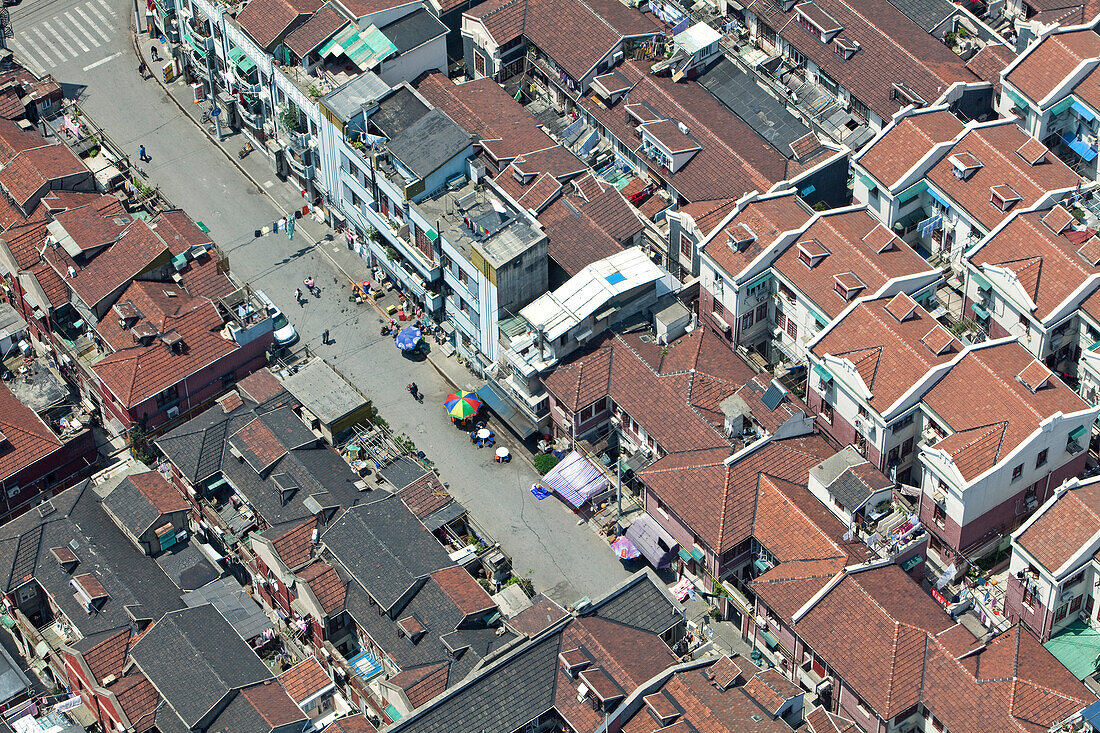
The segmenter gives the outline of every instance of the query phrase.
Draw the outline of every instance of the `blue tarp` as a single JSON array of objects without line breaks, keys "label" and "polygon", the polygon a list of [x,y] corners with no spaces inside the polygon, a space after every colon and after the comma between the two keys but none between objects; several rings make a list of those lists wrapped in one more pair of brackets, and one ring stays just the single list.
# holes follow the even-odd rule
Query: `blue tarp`
[{"label": "blue tarp", "polygon": [[1078,101],[1074,100],[1071,105],[1071,109],[1080,117],[1084,120],[1090,122],[1095,119],[1095,115],[1091,111]]},{"label": "blue tarp", "polygon": [[606,489],[609,482],[602,472],[577,451],[572,451],[544,477],[543,483],[551,488],[570,504],[577,508]]},{"label": "blue tarp", "polygon": [[1087,162],[1091,162],[1097,155],[1097,150],[1086,143],[1079,137],[1072,136],[1068,133],[1064,133],[1061,137],[1062,142]]}]

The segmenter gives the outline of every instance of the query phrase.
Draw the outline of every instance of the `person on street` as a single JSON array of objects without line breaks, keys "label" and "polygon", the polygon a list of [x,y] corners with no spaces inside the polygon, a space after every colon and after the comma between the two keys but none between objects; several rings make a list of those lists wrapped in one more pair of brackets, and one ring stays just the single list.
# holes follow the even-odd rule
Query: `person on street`
[{"label": "person on street", "polygon": [[147,162],[151,159],[146,155],[146,149],[144,145],[139,145],[139,160],[142,162]]},{"label": "person on street", "polygon": [[296,288],[295,297],[297,302],[301,305],[302,297],[302,292],[300,288]]},{"label": "person on street", "polygon": [[154,44],[151,47],[151,56],[153,61],[159,61],[159,56],[157,48]]},{"label": "person on street", "polygon": [[147,68],[143,59],[139,64],[139,73],[144,80],[145,76],[146,78]]}]

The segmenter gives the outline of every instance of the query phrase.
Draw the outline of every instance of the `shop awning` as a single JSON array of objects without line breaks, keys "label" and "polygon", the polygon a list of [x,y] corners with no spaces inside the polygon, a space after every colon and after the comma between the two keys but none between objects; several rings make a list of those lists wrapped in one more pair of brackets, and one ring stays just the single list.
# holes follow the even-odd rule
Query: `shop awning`
[{"label": "shop awning", "polygon": [[1068,133],[1064,133],[1061,137],[1061,141],[1083,159],[1087,162],[1092,161],[1097,155],[1097,150],[1082,140],[1080,137],[1072,136]]},{"label": "shop awning", "polygon": [[376,26],[372,25],[361,33],[353,23],[349,23],[342,29],[320,49],[319,54],[322,58],[332,55],[342,54],[362,70],[368,70],[396,52],[397,48]]},{"label": "shop awning", "polygon": [[1080,117],[1084,120],[1090,122],[1095,119],[1095,115],[1079,101],[1074,100],[1071,105],[1071,109]]},{"label": "shop awning", "polygon": [[542,483],[550,487],[571,505],[578,508],[591,498],[606,490],[609,484],[604,474],[580,453],[573,450],[544,477]]},{"label": "shop awning", "polygon": [[1088,426],[1082,425],[1070,432],[1069,437],[1070,439],[1075,441],[1079,439],[1083,436],[1088,432],[1089,428]]},{"label": "shop awning", "polygon": [[628,526],[625,534],[633,543],[646,559],[657,569],[662,569],[670,566],[679,547],[675,539],[670,536],[650,514],[644,513]]},{"label": "shop awning", "polygon": [[246,75],[250,73],[256,68],[256,64],[249,57],[245,55],[244,51],[238,47],[234,47],[229,51],[229,56],[240,72]]},{"label": "shop awning", "polygon": [[510,404],[510,399],[503,395],[499,387],[495,386],[492,382],[488,382],[475,393],[482,401],[524,439],[529,437],[537,431],[537,427],[527,418]]}]

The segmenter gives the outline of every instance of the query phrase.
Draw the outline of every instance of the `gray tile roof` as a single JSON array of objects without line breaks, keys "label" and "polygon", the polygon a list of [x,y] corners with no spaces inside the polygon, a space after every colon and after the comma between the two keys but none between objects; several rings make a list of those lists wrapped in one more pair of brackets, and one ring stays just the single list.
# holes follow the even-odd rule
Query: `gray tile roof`
[{"label": "gray tile roof", "polygon": [[5,703],[12,698],[30,687],[30,681],[9,653],[4,648],[0,647],[0,704]]},{"label": "gray tile roof", "polygon": [[382,79],[372,72],[366,71],[359,74],[324,97],[322,103],[333,111],[343,122],[349,122],[388,93],[391,89]]},{"label": "gray tile roof", "polygon": [[473,137],[452,121],[445,113],[438,109],[432,109],[417,120],[388,142],[387,147],[392,155],[414,174],[424,179],[472,145]]},{"label": "gray tile roof", "polygon": [[842,506],[853,511],[862,506],[875,491],[850,470],[845,470],[828,488],[829,493],[839,501]]},{"label": "gray tile roof", "polygon": [[[45,516],[38,510],[32,510],[0,527],[0,584],[7,593],[33,577],[84,637],[129,626],[132,617],[156,620],[167,612],[183,607],[179,590],[154,559],[140,553],[104,510],[88,481],[52,498],[49,505],[54,509]],[[71,548],[80,559],[74,573],[93,572],[110,596],[96,614],[89,615],[75,598],[69,583],[73,575],[58,565],[50,553],[50,548],[62,546]]]},{"label": "gray tile roof", "polygon": [[195,607],[209,603],[213,605],[243,639],[250,640],[274,626],[256,601],[246,592],[233,577],[225,577],[210,583],[194,591],[184,594],[182,598],[187,607]]},{"label": "gray tile roof", "polygon": [[562,631],[558,630],[527,645],[506,657],[488,673],[477,677],[434,705],[430,704],[419,713],[392,726],[389,731],[428,733],[479,733],[486,731],[511,733],[553,707]]},{"label": "gray tile roof", "polygon": [[135,529],[134,535],[139,537],[152,527],[162,514],[134,484],[128,476],[109,494],[103,498],[103,505],[120,520],[125,527]]},{"label": "gray tile roof", "polygon": [[[313,515],[302,503],[310,495],[323,507],[349,507],[360,501],[364,496],[355,485],[359,478],[336,452],[319,441],[294,413],[291,407],[275,398],[261,406],[247,402],[227,416],[220,406],[215,406],[156,441],[157,445],[190,483],[199,484],[220,474],[248,501],[269,527],[302,520]],[[227,438],[258,417],[288,451],[260,476],[247,462],[238,461],[228,450]],[[285,497],[275,485],[274,476],[284,474],[280,481],[291,483],[299,487]]]},{"label": "gray tile roof", "polygon": [[403,489],[428,473],[426,468],[411,458],[403,456],[378,471],[381,476],[398,490]]},{"label": "gray tile roof", "polygon": [[398,53],[405,53],[431,40],[447,33],[447,27],[428,10],[422,7],[417,10],[402,17],[380,28],[381,32],[396,46]]},{"label": "gray tile roof", "polygon": [[607,595],[606,600],[599,603],[595,612],[599,617],[658,634],[663,633],[683,620],[681,608],[664,589],[664,584],[647,570],[637,573]]},{"label": "gray tile roof", "polygon": [[408,87],[403,85],[396,88],[393,93],[380,102],[377,110],[370,116],[370,123],[389,139],[396,137],[428,112],[430,108]]},{"label": "gray tile roof", "polygon": [[213,581],[221,575],[221,571],[212,564],[197,546],[186,541],[158,554],[156,558],[157,563],[182,591],[192,591]]},{"label": "gray tile roof", "polygon": [[384,609],[390,610],[418,581],[433,571],[454,565],[443,547],[396,495],[388,496],[350,508],[320,536],[329,554]]},{"label": "gray tile roof", "polygon": [[170,612],[151,627],[131,648],[131,657],[160,694],[188,726],[195,728],[209,722],[212,713],[235,690],[273,677],[272,673],[240,636],[211,604]]}]

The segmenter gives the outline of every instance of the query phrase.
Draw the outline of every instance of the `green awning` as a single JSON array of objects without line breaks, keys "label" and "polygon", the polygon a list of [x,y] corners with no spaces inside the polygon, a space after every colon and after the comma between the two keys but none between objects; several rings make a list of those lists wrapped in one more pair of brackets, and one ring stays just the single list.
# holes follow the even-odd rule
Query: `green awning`
[{"label": "green awning", "polygon": [[333,55],[344,55],[363,71],[368,70],[398,51],[397,47],[374,24],[361,33],[353,23],[349,23],[321,48],[319,54],[321,58]]},{"label": "green awning", "polygon": [[695,547],[690,552],[691,557],[695,559],[698,562],[702,562],[705,556],[703,551],[699,548]]},{"label": "green awning", "polygon": [[1078,679],[1082,680],[1094,674],[1100,667],[1097,662],[1096,650],[1100,647],[1100,633],[1085,622],[1078,620],[1071,623],[1054,635],[1043,646]]},{"label": "green awning", "polygon": [[201,221],[196,221],[195,223],[198,228],[205,233],[210,233],[210,228]]},{"label": "green awning", "polygon": [[12,628],[16,625],[16,621],[13,617],[6,613],[0,613],[0,624],[7,628]]},{"label": "green awning", "polygon": [[990,318],[990,314],[988,310],[979,304],[973,303],[971,307],[976,316],[980,319],[986,319]]},{"label": "green awning", "polygon": [[1070,432],[1069,437],[1072,440],[1076,441],[1087,433],[1090,427],[1083,425]]},{"label": "green awning", "polygon": [[904,571],[908,571],[915,567],[923,561],[923,558],[921,554],[917,554],[902,563],[901,567]]},{"label": "green awning", "polygon": [[756,278],[751,282],[747,285],[747,289],[751,290],[768,281],[772,278],[772,274],[770,271]]},{"label": "green awning", "polygon": [[181,21],[179,25],[181,29],[182,35],[186,43],[199,58],[205,59],[206,55],[206,51],[202,44],[195,39],[190,35],[187,22]]},{"label": "green awning", "polygon": [[769,632],[765,631],[761,633],[765,643],[769,649],[775,649],[779,644],[778,639]]},{"label": "green awning", "polygon": [[391,722],[396,722],[400,720],[402,716],[391,703],[384,708],[384,712]]},{"label": "green awning", "polygon": [[686,563],[690,563],[692,560],[692,555],[682,547],[678,549],[678,554],[680,559]]},{"label": "green awning", "polygon": [[765,573],[772,568],[772,565],[766,560],[758,558],[753,561],[754,566],[761,574]]},{"label": "green awning", "polygon": [[433,229],[429,229],[425,231],[425,236],[429,241],[434,242],[438,239],[438,232]]},{"label": "green awning", "polygon": [[818,375],[825,384],[829,383],[833,381],[833,377],[829,371],[824,366],[816,363],[813,367],[814,373]]},{"label": "green awning", "polygon": [[229,58],[243,74],[247,75],[256,68],[256,64],[247,56],[241,48],[237,47],[233,47],[229,53]]}]

